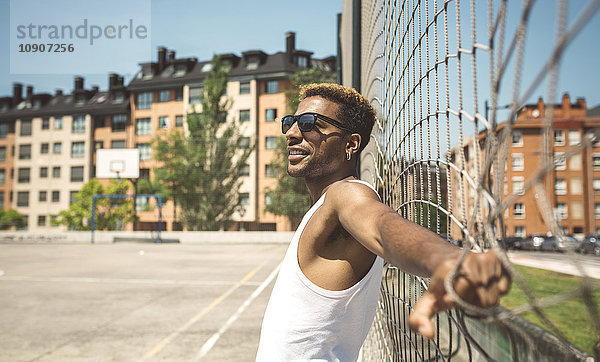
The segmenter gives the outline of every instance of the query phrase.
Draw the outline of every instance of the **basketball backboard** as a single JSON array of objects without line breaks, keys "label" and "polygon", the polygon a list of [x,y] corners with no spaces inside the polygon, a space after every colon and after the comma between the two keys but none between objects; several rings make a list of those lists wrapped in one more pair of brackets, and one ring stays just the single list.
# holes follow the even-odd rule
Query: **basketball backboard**
[{"label": "basketball backboard", "polygon": [[96,155],[96,178],[139,178],[139,149],[98,149]]}]

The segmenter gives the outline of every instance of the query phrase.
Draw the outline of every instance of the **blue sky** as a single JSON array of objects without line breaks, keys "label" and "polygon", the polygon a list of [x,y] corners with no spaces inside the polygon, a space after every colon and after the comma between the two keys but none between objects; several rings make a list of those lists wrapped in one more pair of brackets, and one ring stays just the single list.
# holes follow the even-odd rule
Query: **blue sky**
[{"label": "blue sky", "polygon": [[[342,0],[305,0],[301,2],[274,0],[259,0],[255,1],[239,0],[213,1],[151,0],[151,57],[156,60],[156,47],[164,46],[177,52],[177,57],[196,57],[202,60],[210,59],[214,53],[224,53],[231,52],[239,54],[244,50],[259,49],[269,53],[285,50],[285,31],[296,31],[296,48],[315,52],[314,57],[324,57],[336,54],[336,14],[342,11]],[[16,81],[35,86],[36,92],[53,92],[58,87],[68,92],[73,88],[73,75],[40,75],[10,74],[10,60],[8,51],[2,51],[0,55],[0,95],[12,95],[12,83]],[[116,68],[105,69],[101,74],[76,74],[86,76],[85,86],[99,85],[101,89],[107,88],[107,73],[114,71],[126,76],[126,82],[138,71],[137,63],[127,62]],[[9,50],[10,20],[10,0],[0,0],[0,48]],[[53,2],[44,0],[40,8],[35,10],[50,16],[62,11],[53,6]],[[139,59],[139,63],[150,59]]]},{"label": "blue sky", "polygon": [[[317,58],[336,54],[336,14],[342,10],[342,0],[305,0],[301,2],[276,0],[232,0],[220,1],[148,0],[151,4],[151,58],[156,59],[156,46],[165,46],[176,51],[178,57],[195,56],[202,60],[210,59],[214,53],[234,52],[239,54],[244,50],[259,49],[271,53],[284,50],[284,35],[286,31],[296,31],[296,48],[313,51]],[[563,60],[560,73],[558,97],[564,92],[569,92],[573,98],[586,97],[589,106],[600,105],[600,18],[597,14],[570,46]],[[523,85],[527,84],[537,72],[551,47],[554,37],[556,1],[536,1],[531,19],[526,52]],[[0,96],[12,94],[12,83],[16,81],[33,85],[37,91],[52,92],[58,87],[68,92],[73,88],[73,75],[40,75],[10,74],[9,52],[3,50],[0,54]],[[107,73],[114,71],[126,76],[126,82],[138,71],[136,62],[127,61],[117,66],[101,70],[101,74],[76,74],[86,76],[86,87],[97,85],[104,90],[107,85]],[[10,0],[0,0],[0,46],[4,49],[9,49],[10,18]],[[39,8],[31,10],[45,15],[64,14],[64,10],[58,9],[55,2],[37,0],[42,4]],[[569,9],[569,24],[580,13],[589,0],[572,0]],[[509,1],[509,15],[514,18],[519,15],[522,5],[520,1]],[[546,89],[543,85],[537,89],[531,97],[531,102],[541,96],[546,98]],[[484,41],[485,32],[480,31],[478,41]],[[487,97],[486,92],[480,88],[480,98]],[[510,84],[504,83],[503,88],[510,91]],[[484,89],[490,83],[481,83]],[[462,6],[468,7],[468,2],[463,2]],[[481,74],[480,81],[487,77]],[[138,62],[150,60],[140,58]]]}]

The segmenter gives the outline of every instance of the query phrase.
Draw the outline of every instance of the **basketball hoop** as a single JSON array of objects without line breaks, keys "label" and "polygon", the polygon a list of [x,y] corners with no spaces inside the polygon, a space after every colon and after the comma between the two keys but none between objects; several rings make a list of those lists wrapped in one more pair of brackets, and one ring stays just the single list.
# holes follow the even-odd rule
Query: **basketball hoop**
[{"label": "basketball hoop", "polygon": [[111,172],[116,174],[116,180],[120,182],[120,174],[125,168],[125,162],[122,160],[112,160],[111,159],[109,168]]}]

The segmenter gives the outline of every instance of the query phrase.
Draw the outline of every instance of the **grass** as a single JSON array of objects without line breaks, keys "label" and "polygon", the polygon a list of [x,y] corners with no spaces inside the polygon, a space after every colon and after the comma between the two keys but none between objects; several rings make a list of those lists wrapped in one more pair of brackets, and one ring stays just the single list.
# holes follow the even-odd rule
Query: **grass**
[{"label": "grass", "polygon": [[[560,304],[542,309],[544,314],[573,345],[593,356],[593,347],[598,338],[593,328],[589,312],[582,299],[578,298],[569,300]],[[515,268],[538,300],[569,290],[573,290],[581,285],[581,278],[546,270],[515,265]],[[511,291],[501,298],[501,305],[509,309],[529,303],[524,291],[514,282]],[[528,312],[520,316],[544,328],[548,329],[534,312]],[[600,290],[596,290],[593,294],[596,308],[600,305]]]}]

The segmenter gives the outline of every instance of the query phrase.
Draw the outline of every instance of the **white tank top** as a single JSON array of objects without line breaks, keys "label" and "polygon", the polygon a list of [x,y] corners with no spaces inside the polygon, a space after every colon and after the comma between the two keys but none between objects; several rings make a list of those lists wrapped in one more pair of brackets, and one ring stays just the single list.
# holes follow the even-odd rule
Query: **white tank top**
[{"label": "white tank top", "polygon": [[[305,215],[292,240],[285,256],[264,316],[256,361],[304,361],[308,360],[331,361],[355,361],[358,357],[359,351],[374,319],[382,275],[383,259],[377,256],[369,271],[358,283],[347,289],[339,291],[328,290],[315,285],[304,275],[299,266],[297,254],[300,236],[314,212],[324,203],[325,192]],[[360,182],[372,188],[367,182],[352,179],[350,182]]]}]

